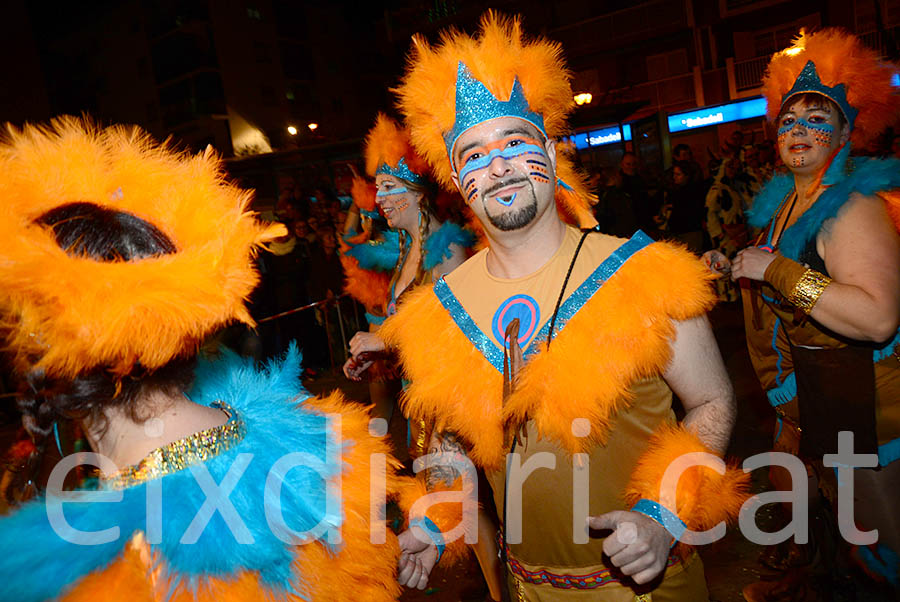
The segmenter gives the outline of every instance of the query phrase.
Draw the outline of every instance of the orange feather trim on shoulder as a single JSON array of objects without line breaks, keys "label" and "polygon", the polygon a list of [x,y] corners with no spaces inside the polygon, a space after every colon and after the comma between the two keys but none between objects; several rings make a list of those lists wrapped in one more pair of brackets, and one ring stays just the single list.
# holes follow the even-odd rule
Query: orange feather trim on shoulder
[{"label": "orange feather trim on shoulder", "polygon": [[352,182],[351,189],[351,196],[354,203],[361,209],[368,211],[376,211],[376,206],[375,200],[376,198],[376,188],[374,184],[361,177],[355,177]]},{"label": "orange feather trim on shoulder", "polygon": [[340,260],[344,269],[345,277],[344,291],[363,305],[369,313],[382,312],[390,296],[390,288],[391,274],[386,272],[380,272],[362,269],[355,258],[345,255],[341,255]]},{"label": "orange feather trim on shoulder", "polygon": [[664,425],[654,433],[647,449],[638,461],[625,492],[625,500],[629,508],[643,498],[658,502],[675,512],[691,531],[705,531],[724,521],[731,522],[737,517],[741,507],[749,496],[750,475],[734,463],[727,464],[724,475],[706,466],[693,466],[682,473],[677,485],[675,504],[661,497],[661,487],[663,475],[673,462],[684,454],[699,452],[719,456],[702,443],[698,437],[681,425]]},{"label": "orange feather trim on shoulder", "polygon": [[411,171],[418,175],[423,176],[428,174],[427,164],[411,146],[408,133],[393,120],[382,113],[378,113],[375,124],[366,137],[365,148],[366,171],[369,176],[374,177],[378,168],[385,163],[392,168],[396,168],[402,158]]},{"label": "orange feather trim on shoulder", "polygon": [[[593,445],[605,443],[609,427],[617,412],[630,404],[629,388],[635,381],[661,374],[669,363],[675,328],[674,322],[702,315],[714,305],[715,298],[709,283],[714,277],[696,256],[674,244],[657,242],[635,253],[594,295],[555,338],[549,350],[538,353],[522,370],[515,391],[507,401],[503,417],[514,425],[533,418],[540,436],[554,439],[571,452],[587,452]],[[572,434],[572,421],[578,418],[589,418],[592,433],[583,439]]]},{"label": "orange feather trim on shoulder", "polygon": [[[498,372],[470,342],[455,324],[430,287],[419,287],[404,296],[397,313],[382,324],[379,333],[390,346],[399,350],[401,364],[410,384],[401,396],[401,406],[409,418],[434,423],[436,431],[451,430],[467,443],[469,456],[476,465],[488,469],[502,469],[504,460],[503,431],[500,419],[502,392],[502,379]],[[435,348],[436,341],[440,344],[439,355]]]},{"label": "orange feather trim on shoulder", "polygon": [[[436,422],[436,428],[454,431],[468,444],[471,460],[487,470],[502,469],[505,456],[503,425],[533,419],[541,436],[554,440],[570,453],[587,452],[593,445],[605,442],[614,415],[630,403],[629,388],[639,379],[661,374],[670,361],[674,322],[704,314],[715,302],[709,270],[690,252],[669,243],[655,243],[634,254],[573,317],[555,339],[551,347],[534,355],[520,372],[515,393],[502,406],[502,376],[461,332],[430,288],[414,291],[396,314],[385,322],[379,333],[399,351],[404,370],[411,383],[402,400],[404,410],[413,418]],[[589,437],[577,438],[571,432],[572,420],[587,417],[592,427]],[[434,341],[441,341],[439,358],[435,356]]]},{"label": "orange feather trim on shoulder", "polygon": [[[338,391],[327,397],[308,400],[304,404],[323,414],[341,414],[341,439],[344,443],[341,495],[344,520],[340,530],[342,542],[335,553],[317,542],[295,547],[294,567],[302,582],[296,587],[303,595],[284,594],[279,598],[295,602],[357,602],[361,601],[392,602],[402,593],[396,579],[396,568],[400,552],[396,537],[383,520],[384,543],[373,543],[370,528],[372,524],[372,501],[380,517],[383,500],[371,500],[371,462],[373,458],[384,459],[384,491],[387,497],[395,497],[413,480],[396,474],[400,464],[393,458],[387,440],[370,436],[368,430],[370,414],[366,407],[346,401]],[[257,573],[245,571],[231,577],[199,579],[196,590],[181,582],[175,584],[165,572],[165,567],[146,545],[132,540],[123,555],[108,567],[85,578],[64,598],[65,602],[81,602],[133,600],[141,602],[269,602],[274,599],[272,590],[260,581]]]},{"label": "orange feather trim on shoulder", "polygon": [[[406,518],[408,527],[409,521],[422,518],[422,514],[417,507],[417,513],[412,512],[413,506],[426,495],[445,492],[462,492],[472,500],[472,509],[478,509],[477,496],[470,483],[463,484],[463,478],[458,478],[450,487],[441,482],[433,489],[429,491],[423,477],[406,481],[401,488],[398,503]],[[445,535],[463,522],[463,506],[461,502],[432,503],[425,514]],[[445,543],[444,553],[441,558],[442,565],[453,565],[469,556],[469,547],[465,543],[465,534],[451,541]]]}]

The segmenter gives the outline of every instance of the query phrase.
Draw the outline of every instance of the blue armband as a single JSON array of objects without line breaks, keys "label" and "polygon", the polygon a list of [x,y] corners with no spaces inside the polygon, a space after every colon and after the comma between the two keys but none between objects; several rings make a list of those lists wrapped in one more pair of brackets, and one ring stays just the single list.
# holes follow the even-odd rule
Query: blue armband
[{"label": "blue armband", "polygon": [[670,546],[670,550],[684,533],[687,529],[685,523],[674,513],[657,502],[646,499],[641,499],[632,507],[631,511],[645,515],[663,526],[670,534],[674,538]]},{"label": "blue armband", "polygon": [[438,555],[437,562],[439,562],[443,554],[445,547],[444,539],[441,530],[437,527],[433,521],[426,516],[423,516],[422,518],[409,521],[409,527],[418,526],[425,532],[437,548]]}]

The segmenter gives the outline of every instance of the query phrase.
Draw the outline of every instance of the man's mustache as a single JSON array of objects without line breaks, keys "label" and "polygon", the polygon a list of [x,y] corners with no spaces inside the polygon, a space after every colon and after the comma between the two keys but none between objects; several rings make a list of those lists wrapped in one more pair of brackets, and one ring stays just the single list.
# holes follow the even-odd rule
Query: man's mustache
[{"label": "man's mustache", "polygon": [[516,177],[501,181],[485,189],[483,192],[483,197],[489,196],[493,193],[509,186],[525,183],[530,183],[530,180],[526,177]]}]

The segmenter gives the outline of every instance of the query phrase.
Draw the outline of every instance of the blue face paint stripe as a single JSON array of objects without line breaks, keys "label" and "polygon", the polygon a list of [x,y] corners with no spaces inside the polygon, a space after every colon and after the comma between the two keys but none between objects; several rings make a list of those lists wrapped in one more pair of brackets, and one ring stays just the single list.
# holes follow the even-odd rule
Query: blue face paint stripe
[{"label": "blue face paint stripe", "polygon": [[439,301],[448,312],[455,323],[472,344],[477,348],[488,361],[493,366],[502,374],[503,370],[503,351],[482,331],[478,327],[452,292],[442,277],[434,285],[433,290]]},{"label": "blue face paint stripe", "polygon": [[496,201],[502,205],[507,206],[511,206],[515,200],[516,196],[516,192],[510,197],[509,201],[503,201],[501,197],[496,197]]},{"label": "blue face paint stripe", "polygon": [[406,193],[409,190],[405,187],[400,187],[387,190],[383,191],[379,191],[376,193],[376,197],[384,197],[389,196]]},{"label": "blue face paint stripe", "polygon": [[525,163],[539,165],[543,167],[547,167],[547,164],[541,161],[533,159],[529,159],[525,161],[527,162]]},{"label": "blue face paint stripe", "polygon": [[823,133],[833,134],[834,130],[834,126],[828,123],[816,124],[812,124],[803,118],[799,118],[793,123],[779,127],[777,135],[781,136],[786,134],[793,130],[797,125],[801,125],[806,128],[811,130],[825,132]]},{"label": "blue face paint stripe", "polygon": [[[605,260],[574,290],[560,306],[554,331],[554,339],[563,331],[567,323],[593,296],[633,255],[654,242],[649,236],[639,229],[631,238],[620,246]],[[524,357],[529,358],[544,348],[549,332],[551,317],[544,324],[540,331],[533,337],[532,342],[524,352]]]},{"label": "blue face paint stripe", "polygon": [[468,175],[475,171],[488,167],[492,161],[498,157],[502,157],[508,160],[527,154],[538,154],[545,157],[544,150],[535,145],[529,144],[522,144],[517,146],[500,149],[493,149],[488,155],[467,162],[460,168],[458,176],[460,180],[465,181]]}]

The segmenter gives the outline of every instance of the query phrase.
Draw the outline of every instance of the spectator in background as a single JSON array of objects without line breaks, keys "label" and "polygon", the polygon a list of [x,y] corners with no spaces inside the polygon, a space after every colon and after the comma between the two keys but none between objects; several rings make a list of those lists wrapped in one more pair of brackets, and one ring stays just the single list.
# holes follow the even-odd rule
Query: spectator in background
[{"label": "spectator in background", "polygon": [[[747,233],[744,223],[742,193],[736,179],[740,171],[740,160],[733,155],[723,161],[706,198],[707,222],[707,230],[713,247],[728,259],[732,259],[739,250],[743,249],[747,241]],[[738,292],[734,282],[726,277],[715,280],[719,299],[725,301],[738,301]]]},{"label": "spectator in background", "polygon": [[705,215],[705,195],[699,170],[695,168],[695,164],[685,161],[676,161],[672,167],[673,184],[671,188],[666,191],[665,210],[668,215],[666,222],[668,233],[674,238],[686,244],[691,251],[698,254],[703,251],[703,236],[702,225]]},{"label": "spectator in background", "polygon": [[615,236],[629,238],[639,229],[651,231],[656,229],[654,218],[657,212],[656,208],[652,207],[645,182],[639,174],[639,162],[637,156],[629,151],[624,154],[612,187],[608,188],[604,197],[604,202],[607,224],[606,231]]},{"label": "spectator in background", "polygon": [[330,225],[320,226],[317,235],[318,244],[311,248],[307,284],[311,302],[328,301],[325,305],[316,308],[315,313],[318,326],[315,338],[315,349],[310,359],[320,367],[328,366],[333,362],[343,362],[343,348],[335,303],[335,299],[340,295],[343,288],[344,272],[337,251],[337,236],[335,230]]}]

